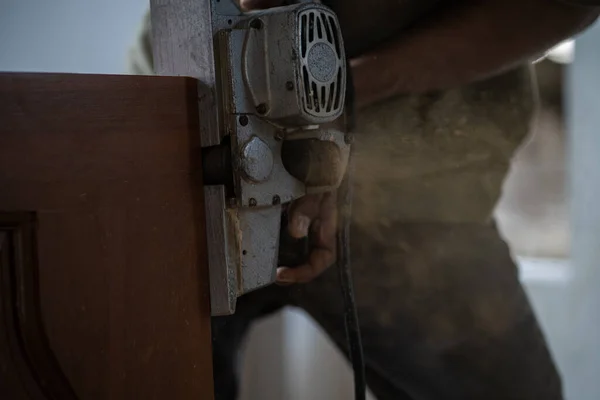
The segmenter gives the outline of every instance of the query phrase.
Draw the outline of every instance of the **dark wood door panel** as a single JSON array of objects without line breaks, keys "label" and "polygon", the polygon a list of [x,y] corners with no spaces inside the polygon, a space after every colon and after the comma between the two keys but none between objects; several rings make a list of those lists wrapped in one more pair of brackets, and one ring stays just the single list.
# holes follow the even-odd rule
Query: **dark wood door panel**
[{"label": "dark wood door panel", "polygon": [[43,398],[35,380],[31,376],[22,347],[20,347],[16,319],[15,289],[13,283],[13,271],[11,235],[7,230],[1,229],[0,234],[0,355],[0,393],[4,397],[17,400]]},{"label": "dark wood door panel", "polygon": [[205,244],[203,193],[197,159],[199,144],[196,81],[186,78],[45,74],[0,74],[0,211],[6,215],[25,212],[35,220],[36,279],[41,323],[50,349],[78,399],[115,399],[212,398],[212,371],[208,285]]},{"label": "dark wood door panel", "polygon": [[76,396],[58,364],[49,344],[42,322],[38,285],[38,277],[35,237],[35,216],[29,213],[0,213],[0,330],[3,334],[0,338],[0,354],[5,354],[10,357],[2,357],[2,366],[0,370],[0,393],[11,399],[27,398],[34,399],[52,398],[70,400],[75,400]]}]

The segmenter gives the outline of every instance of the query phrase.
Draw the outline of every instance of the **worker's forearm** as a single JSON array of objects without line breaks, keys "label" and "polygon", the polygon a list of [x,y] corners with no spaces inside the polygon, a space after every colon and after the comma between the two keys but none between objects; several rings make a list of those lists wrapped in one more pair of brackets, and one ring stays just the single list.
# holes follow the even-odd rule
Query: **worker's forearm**
[{"label": "worker's forearm", "polygon": [[598,14],[598,9],[571,6],[548,0],[480,0],[476,1],[465,1],[462,7],[451,7],[401,35],[384,46],[352,61],[357,103],[359,107],[402,93],[429,91],[454,87],[497,73],[546,50],[560,41],[577,33],[594,21]]}]

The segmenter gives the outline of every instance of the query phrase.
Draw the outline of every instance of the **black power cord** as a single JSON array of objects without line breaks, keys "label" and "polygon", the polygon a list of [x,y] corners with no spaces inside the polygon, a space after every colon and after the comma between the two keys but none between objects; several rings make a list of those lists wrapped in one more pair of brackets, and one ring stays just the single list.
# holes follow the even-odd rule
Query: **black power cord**
[{"label": "black power cord", "polygon": [[[350,255],[350,229],[353,193],[352,175],[353,169],[352,145],[350,151],[345,176],[338,190],[338,228],[336,240],[337,250],[337,264],[343,300],[344,309],[343,313],[348,343],[348,353],[353,368],[355,400],[365,400],[367,384],[366,385],[365,366],[361,335],[352,277]],[[346,143],[352,143],[352,132],[355,126],[355,101],[353,79],[350,66],[347,59],[347,75],[345,100],[346,114]]]},{"label": "black power cord", "polygon": [[[352,365],[354,376],[354,382],[355,400],[364,400],[366,396],[366,383],[364,357],[354,290],[351,268],[349,243],[350,229],[350,218],[352,194],[351,182],[350,178],[351,174],[347,173],[344,181],[338,190],[339,221],[340,225],[337,235],[337,247],[338,251],[337,262],[344,307],[344,319],[348,344],[348,353]],[[349,164],[348,171],[352,168]]]}]

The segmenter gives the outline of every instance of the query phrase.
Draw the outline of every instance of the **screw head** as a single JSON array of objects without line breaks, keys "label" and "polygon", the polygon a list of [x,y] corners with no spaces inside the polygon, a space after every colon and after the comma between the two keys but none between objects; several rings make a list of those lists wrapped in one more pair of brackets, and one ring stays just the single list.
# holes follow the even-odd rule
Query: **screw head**
[{"label": "screw head", "polygon": [[354,136],[350,133],[346,133],[344,137],[344,140],[346,144],[352,144],[354,140]]},{"label": "screw head", "polygon": [[250,198],[249,201],[249,205],[250,207],[254,207],[258,204],[257,203],[256,199],[252,198]]},{"label": "screw head", "polygon": [[250,23],[250,27],[254,29],[260,30],[263,26],[263,24],[262,20],[257,18],[257,19],[252,20]]},{"label": "screw head", "polygon": [[293,91],[294,89],[294,85],[292,81],[287,81],[286,84],[286,89],[289,91]]},{"label": "screw head", "polygon": [[274,160],[273,154],[268,144],[256,136],[252,136],[242,147],[240,155],[240,166],[246,177],[252,181],[257,183],[267,180],[273,170]]},{"label": "screw head", "polygon": [[249,121],[247,116],[245,115],[243,115],[239,117],[239,123],[241,126],[245,126],[249,124],[248,123]]},{"label": "screw head", "polygon": [[261,103],[256,107],[256,111],[260,114],[262,115],[266,114],[268,109],[267,110],[267,105],[265,103]]},{"label": "screw head", "polygon": [[276,195],[274,196],[273,197],[272,204],[275,205],[279,205],[281,202],[280,196]]}]

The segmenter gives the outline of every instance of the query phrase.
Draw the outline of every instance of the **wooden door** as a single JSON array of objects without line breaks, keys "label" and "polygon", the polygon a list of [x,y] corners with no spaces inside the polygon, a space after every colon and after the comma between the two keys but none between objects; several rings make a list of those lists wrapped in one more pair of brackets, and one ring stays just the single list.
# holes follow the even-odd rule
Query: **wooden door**
[{"label": "wooden door", "polygon": [[208,280],[203,194],[199,164],[199,123],[196,81],[190,78],[53,74],[0,74],[0,399],[213,399]]}]

